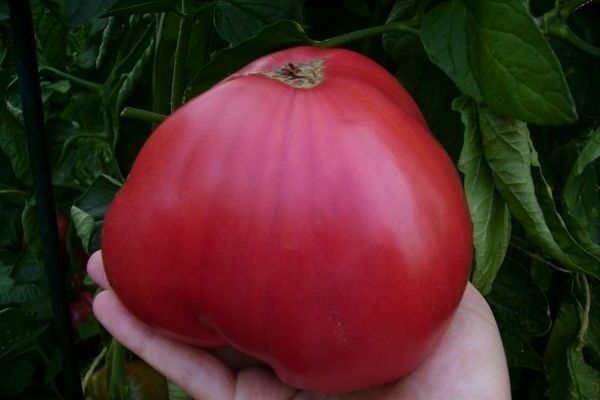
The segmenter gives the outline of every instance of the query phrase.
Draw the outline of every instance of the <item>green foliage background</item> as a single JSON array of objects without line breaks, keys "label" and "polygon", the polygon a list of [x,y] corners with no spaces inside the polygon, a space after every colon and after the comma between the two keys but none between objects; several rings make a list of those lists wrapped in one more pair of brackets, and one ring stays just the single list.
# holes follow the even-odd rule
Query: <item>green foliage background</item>
[{"label": "green foliage background", "polygon": [[[578,0],[440,0],[349,0],[334,2],[291,0],[95,0],[35,0],[32,4],[57,211],[72,218],[66,241],[71,276],[83,274],[86,254],[98,249],[103,216],[152,128],[168,113],[255,58],[276,50],[302,44],[324,47],[344,46],[359,51],[385,66],[408,89],[421,108],[431,128],[461,170],[474,226],[475,252],[472,281],[487,298],[498,321],[510,367],[513,397],[527,399],[600,399],[600,115],[600,8],[598,3]],[[28,160],[7,4],[0,0],[0,395],[4,398],[61,398],[60,367],[39,243]],[[78,326],[82,376],[104,363],[103,353],[111,340],[91,317]],[[125,358],[112,351],[112,384],[127,385],[118,375]],[[123,390],[132,398],[144,398],[142,393]],[[94,291],[94,284],[86,280],[84,290]]]}]

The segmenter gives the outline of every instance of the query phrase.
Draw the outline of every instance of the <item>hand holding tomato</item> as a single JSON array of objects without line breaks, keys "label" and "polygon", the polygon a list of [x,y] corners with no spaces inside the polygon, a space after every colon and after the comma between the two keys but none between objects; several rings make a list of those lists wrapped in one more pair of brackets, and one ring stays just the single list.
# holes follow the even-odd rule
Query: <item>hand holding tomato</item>
[{"label": "hand holding tomato", "polygon": [[[133,351],[196,399],[242,399],[258,398],[267,400],[286,399],[312,399],[323,398],[322,394],[297,390],[284,384],[266,366],[255,364],[240,368],[232,368],[231,356],[226,360],[202,349],[177,342],[158,335],[127,311],[110,288],[105,274],[101,256],[98,251],[90,258],[88,269],[90,276],[106,290],[97,295],[94,301],[94,312],[97,318],[116,339]],[[433,354],[415,371],[404,379],[363,391],[334,397],[338,399],[412,399],[510,399],[510,389],[506,362],[498,330],[491,311],[483,298],[470,284],[448,329],[436,346]]]}]

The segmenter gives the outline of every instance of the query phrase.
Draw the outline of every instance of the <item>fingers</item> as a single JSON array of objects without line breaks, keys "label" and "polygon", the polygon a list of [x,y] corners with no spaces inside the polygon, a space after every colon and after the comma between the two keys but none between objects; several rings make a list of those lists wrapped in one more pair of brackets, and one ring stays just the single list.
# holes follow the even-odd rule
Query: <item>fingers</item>
[{"label": "fingers", "polygon": [[[123,306],[111,290],[105,290],[96,296],[93,306],[94,312],[100,323],[110,332],[112,336],[190,394],[193,398],[210,400],[232,399],[235,389],[235,378],[225,365],[205,351],[194,347],[173,341],[156,334],[148,327],[131,315]],[[93,272],[100,280],[104,279],[100,276],[101,264],[98,257],[97,261],[89,263]]]},{"label": "fingers", "polygon": [[101,251],[97,251],[93,254],[92,254],[88,261],[87,268],[88,275],[101,287],[105,289],[109,288],[109,283],[107,277],[105,273],[103,264]]}]

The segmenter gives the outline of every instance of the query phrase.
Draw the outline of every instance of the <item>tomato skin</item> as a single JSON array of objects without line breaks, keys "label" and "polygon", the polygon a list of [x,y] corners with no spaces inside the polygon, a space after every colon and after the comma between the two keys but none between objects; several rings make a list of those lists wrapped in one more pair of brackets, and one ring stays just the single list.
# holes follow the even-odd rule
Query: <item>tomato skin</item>
[{"label": "tomato skin", "polygon": [[[465,290],[471,261],[472,231],[461,183],[454,165],[428,129],[425,120],[405,89],[385,70],[367,58],[347,50],[298,47],[263,57],[183,106],[161,124],[142,149],[125,184],[111,206],[104,224],[103,255],[109,281],[125,306],[152,327],[175,338],[203,346],[230,345],[270,364],[283,381],[297,388],[339,393],[396,380],[415,369],[428,355],[446,327]],[[282,65],[323,59],[323,82],[309,89],[293,87],[259,73]]]}]

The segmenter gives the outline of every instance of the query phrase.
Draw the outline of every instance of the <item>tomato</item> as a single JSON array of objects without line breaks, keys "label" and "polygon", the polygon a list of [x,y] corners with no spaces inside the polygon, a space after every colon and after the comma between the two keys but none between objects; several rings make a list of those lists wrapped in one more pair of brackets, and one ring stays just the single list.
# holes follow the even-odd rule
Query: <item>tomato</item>
[{"label": "tomato", "polygon": [[426,358],[450,321],[465,289],[472,256],[472,230],[460,179],[451,160],[430,132],[415,102],[393,76],[368,58],[347,50],[298,47],[262,57],[180,108],[157,128],[138,155],[127,181],[110,208],[104,224],[103,255],[108,279],[122,302],[136,316],[161,333],[201,346],[232,346],[269,364],[283,381],[295,387],[332,393],[344,392],[398,379],[416,368]]}]

